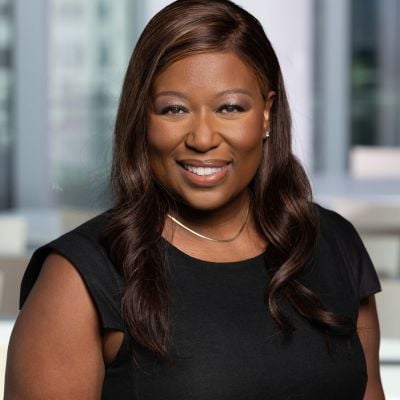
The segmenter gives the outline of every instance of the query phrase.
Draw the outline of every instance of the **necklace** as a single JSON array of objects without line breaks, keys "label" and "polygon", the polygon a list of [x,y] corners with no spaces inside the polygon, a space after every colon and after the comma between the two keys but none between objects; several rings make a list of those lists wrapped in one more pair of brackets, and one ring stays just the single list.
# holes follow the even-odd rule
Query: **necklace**
[{"label": "necklace", "polygon": [[209,241],[216,242],[225,243],[234,241],[240,234],[243,230],[247,222],[249,213],[249,209],[248,207],[244,223],[242,225],[239,230],[232,238],[226,239],[217,239],[206,236],[199,233],[191,229],[178,220],[174,217],[167,213],[167,216],[174,222],[181,227],[194,235],[198,237]]}]

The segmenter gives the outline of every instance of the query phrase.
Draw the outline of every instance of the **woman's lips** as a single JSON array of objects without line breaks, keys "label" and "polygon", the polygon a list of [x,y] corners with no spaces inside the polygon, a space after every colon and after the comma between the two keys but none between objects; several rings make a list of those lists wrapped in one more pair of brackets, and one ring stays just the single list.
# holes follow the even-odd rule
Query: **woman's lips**
[{"label": "woman's lips", "polygon": [[185,162],[180,162],[178,163],[181,168],[184,177],[192,184],[196,186],[209,187],[213,186],[221,182],[226,176],[230,169],[230,162],[223,161],[205,162],[190,162],[190,163],[185,160]]}]

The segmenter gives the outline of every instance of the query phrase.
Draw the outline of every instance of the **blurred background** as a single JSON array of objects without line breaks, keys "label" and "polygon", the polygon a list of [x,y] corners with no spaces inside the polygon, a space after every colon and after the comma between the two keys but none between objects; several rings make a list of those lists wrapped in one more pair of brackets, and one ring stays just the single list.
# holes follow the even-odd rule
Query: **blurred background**
[{"label": "blurred background", "polygon": [[[21,276],[34,249],[110,206],[108,179],[111,157],[113,125],[123,77],[134,45],[141,31],[153,14],[170,2],[158,0],[0,0],[0,383],[1,391],[8,338],[18,310],[18,299]],[[294,121],[294,149],[307,171],[312,182],[316,201],[339,212],[353,222],[361,235],[380,275],[383,292],[377,295],[382,337],[381,356],[382,373],[387,399],[400,399],[400,42],[400,0],[238,0],[237,2],[260,19],[280,59],[288,90]]]}]

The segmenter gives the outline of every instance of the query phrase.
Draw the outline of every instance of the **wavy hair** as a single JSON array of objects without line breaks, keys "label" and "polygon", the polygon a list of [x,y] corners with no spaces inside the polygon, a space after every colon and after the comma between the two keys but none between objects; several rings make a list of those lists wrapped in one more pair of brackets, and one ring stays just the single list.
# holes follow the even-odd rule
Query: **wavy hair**
[{"label": "wavy hair", "polygon": [[307,262],[311,259],[318,235],[318,218],[312,199],[311,188],[303,168],[294,156],[291,147],[291,118],[281,70],[275,53],[258,20],[239,6],[228,0],[179,0],[170,4],[151,19],[140,37],[130,60],[123,86],[115,127],[111,181],[115,196],[115,202],[106,232],[106,238],[111,258],[123,276],[125,285],[122,300],[122,312],[133,339],[163,360],[168,358],[170,338],[169,323],[170,295],[167,282],[165,251],[161,238],[166,214],[171,209],[171,198],[153,179],[149,163],[146,135],[146,116],[152,84],[157,76],[172,63],[187,56],[207,52],[233,52],[255,70],[264,98],[271,89],[276,93],[270,113],[271,138],[265,142],[262,160],[257,172],[250,185],[252,192],[252,211],[258,230],[271,246],[269,268],[271,280],[265,294],[265,304],[275,321],[285,334],[290,334],[295,329],[280,307],[282,298],[291,305],[300,315],[328,330],[349,333],[354,327],[350,320],[327,311],[315,294],[297,279]]}]

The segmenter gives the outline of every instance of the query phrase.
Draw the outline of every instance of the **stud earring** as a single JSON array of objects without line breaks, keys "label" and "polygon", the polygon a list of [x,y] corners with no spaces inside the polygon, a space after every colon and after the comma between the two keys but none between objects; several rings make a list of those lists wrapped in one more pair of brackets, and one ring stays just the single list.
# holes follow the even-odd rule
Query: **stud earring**
[{"label": "stud earring", "polygon": [[265,132],[264,139],[268,139],[270,136],[270,130],[268,130]]}]

